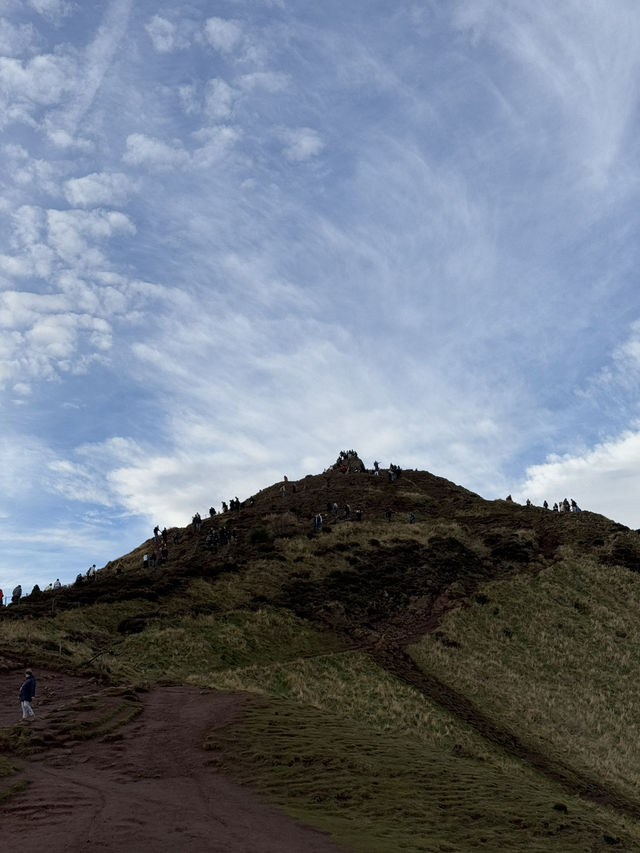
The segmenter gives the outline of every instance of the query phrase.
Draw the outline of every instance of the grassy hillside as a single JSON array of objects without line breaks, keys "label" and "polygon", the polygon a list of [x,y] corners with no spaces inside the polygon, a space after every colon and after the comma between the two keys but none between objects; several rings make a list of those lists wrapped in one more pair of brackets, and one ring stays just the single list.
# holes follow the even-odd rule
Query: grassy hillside
[{"label": "grassy hillside", "polygon": [[[0,626],[0,650],[11,659],[98,675],[116,685],[192,684],[255,694],[245,716],[224,731],[211,732],[207,742],[217,763],[288,811],[327,830],[359,851],[559,851],[640,850],[640,787],[633,754],[640,718],[637,683],[640,544],[638,534],[593,513],[560,515],[500,501],[490,502],[427,472],[406,471],[393,483],[386,477],[332,470],[288,486],[283,498],[278,484],[261,491],[236,512],[204,520],[200,533],[185,528],[170,546],[167,564],[143,570],[142,555],[155,547],[151,540],[100,570],[96,579],[53,593],[36,594],[9,608]],[[235,533],[224,546],[210,541],[224,527]],[[321,531],[314,531],[312,518],[320,510],[326,517]],[[11,733],[0,730],[8,757],[12,749]],[[335,501],[340,506],[337,519],[326,508]]]}]

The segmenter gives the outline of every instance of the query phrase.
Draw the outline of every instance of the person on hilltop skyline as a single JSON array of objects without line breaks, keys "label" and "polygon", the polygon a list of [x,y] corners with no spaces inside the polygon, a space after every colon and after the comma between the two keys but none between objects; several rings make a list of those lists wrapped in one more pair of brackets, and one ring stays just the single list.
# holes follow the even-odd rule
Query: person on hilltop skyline
[{"label": "person on hilltop skyline", "polygon": [[19,699],[22,709],[22,720],[26,720],[31,721],[35,716],[34,712],[30,704],[35,696],[36,690],[36,682],[33,673],[31,669],[26,669],[25,674],[25,679],[19,691]]},{"label": "person on hilltop skyline", "polygon": [[12,594],[12,599],[11,603],[14,604],[19,602],[22,595],[22,588],[20,584],[13,589]]}]

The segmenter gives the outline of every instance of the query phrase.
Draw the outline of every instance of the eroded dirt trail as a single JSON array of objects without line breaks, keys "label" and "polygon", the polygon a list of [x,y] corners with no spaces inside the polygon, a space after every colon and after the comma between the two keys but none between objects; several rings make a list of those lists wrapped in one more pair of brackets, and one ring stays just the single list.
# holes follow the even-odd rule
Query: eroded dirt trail
[{"label": "eroded dirt trail", "polygon": [[[45,849],[50,853],[84,853],[88,847],[102,851],[144,851],[151,853],[202,851],[229,853],[331,853],[342,850],[325,835],[296,821],[260,802],[251,792],[234,784],[208,763],[213,756],[201,747],[206,730],[225,724],[243,708],[243,696],[179,687],[165,687],[143,695],[144,712],[102,741],[86,741],[50,749],[32,759],[19,762],[29,786],[0,810],[0,847],[4,853],[15,853],[29,849]],[[13,723],[19,710],[14,696],[15,676],[7,695],[8,676],[0,677],[1,725]],[[36,706],[37,726],[44,726],[56,699],[51,699],[50,705]],[[7,721],[9,697],[13,706],[12,718]]]}]

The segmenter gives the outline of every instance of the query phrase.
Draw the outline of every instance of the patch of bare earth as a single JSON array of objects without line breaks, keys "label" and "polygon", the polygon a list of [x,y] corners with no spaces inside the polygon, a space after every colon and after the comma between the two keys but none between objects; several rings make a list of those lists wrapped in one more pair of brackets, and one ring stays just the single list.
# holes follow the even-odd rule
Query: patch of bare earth
[{"label": "patch of bare earth", "polygon": [[81,712],[83,701],[92,706],[103,696],[100,684],[62,674],[37,672],[36,722],[21,723],[17,695],[22,672],[0,673],[0,726],[33,726],[33,737],[39,736],[49,747],[29,758],[16,758],[21,771],[9,781],[25,780],[30,784],[0,809],[0,843],[3,853],[21,853],[26,849],[42,849],[50,853],[84,853],[89,848],[102,851],[144,851],[148,853],[203,851],[238,853],[331,853],[345,849],[333,844],[325,834],[297,822],[258,800],[252,793],[229,780],[211,765],[212,755],[201,748],[206,731],[227,724],[244,706],[244,696],[182,687],[162,687],[141,696],[143,711],[132,721],[97,740],[74,740],[74,733],[61,734],[52,722],[69,711],[71,701],[74,714]]}]

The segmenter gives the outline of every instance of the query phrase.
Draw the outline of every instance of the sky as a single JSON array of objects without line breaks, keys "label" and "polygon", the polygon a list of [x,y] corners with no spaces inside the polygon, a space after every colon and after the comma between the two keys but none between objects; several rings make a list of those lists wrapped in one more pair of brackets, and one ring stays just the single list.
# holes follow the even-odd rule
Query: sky
[{"label": "sky", "polygon": [[365,462],[430,470],[490,499],[576,500],[581,506],[640,529],[640,293],[638,287],[640,211],[640,10],[635,0],[348,0],[189,0],[0,0],[0,587],[65,582],[138,546],[158,525],[186,525],[194,514],[282,480],[322,472],[343,449],[356,449]]}]

